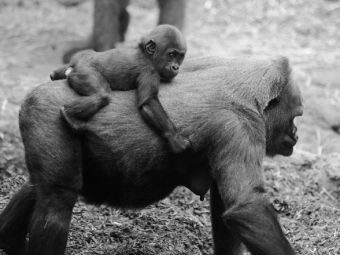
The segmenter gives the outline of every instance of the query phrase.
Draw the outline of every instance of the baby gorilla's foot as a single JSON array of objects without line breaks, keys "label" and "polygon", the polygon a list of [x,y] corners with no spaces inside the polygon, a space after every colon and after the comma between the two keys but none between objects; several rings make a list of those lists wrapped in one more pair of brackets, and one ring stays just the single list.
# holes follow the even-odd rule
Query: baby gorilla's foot
[{"label": "baby gorilla's foot", "polygon": [[63,106],[60,110],[61,115],[62,117],[72,130],[76,132],[79,132],[84,129],[85,125],[84,121],[73,117],[68,113],[67,109]]},{"label": "baby gorilla's foot", "polygon": [[53,71],[50,75],[50,79],[53,81],[57,80],[66,79],[72,71],[74,69],[68,65],[65,65]]}]

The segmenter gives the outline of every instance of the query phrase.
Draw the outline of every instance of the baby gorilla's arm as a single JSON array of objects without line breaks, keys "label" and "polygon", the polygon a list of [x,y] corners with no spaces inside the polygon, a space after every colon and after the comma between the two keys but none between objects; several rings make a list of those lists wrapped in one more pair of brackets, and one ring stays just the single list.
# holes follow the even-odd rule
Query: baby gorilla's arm
[{"label": "baby gorilla's arm", "polygon": [[141,74],[137,81],[138,85],[137,90],[137,97],[138,107],[143,118],[145,122],[157,132],[163,138],[167,141],[171,150],[176,154],[181,153],[190,149],[191,147],[189,140],[180,135],[177,130],[175,126],[169,118],[167,114],[162,106],[159,101],[158,96],[159,78],[157,75],[149,73]]}]

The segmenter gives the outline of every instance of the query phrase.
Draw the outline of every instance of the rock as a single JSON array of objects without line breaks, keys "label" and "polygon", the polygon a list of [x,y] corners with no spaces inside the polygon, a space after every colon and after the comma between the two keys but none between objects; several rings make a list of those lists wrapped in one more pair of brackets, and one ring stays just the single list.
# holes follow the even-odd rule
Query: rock
[{"label": "rock", "polygon": [[327,157],[320,157],[313,166],[314,168],[318,170],[319,174],[319,181],[322,186],[331,194],[335,197],[340,198],[340,154],[336,153],[331,154],[327,155]]}]

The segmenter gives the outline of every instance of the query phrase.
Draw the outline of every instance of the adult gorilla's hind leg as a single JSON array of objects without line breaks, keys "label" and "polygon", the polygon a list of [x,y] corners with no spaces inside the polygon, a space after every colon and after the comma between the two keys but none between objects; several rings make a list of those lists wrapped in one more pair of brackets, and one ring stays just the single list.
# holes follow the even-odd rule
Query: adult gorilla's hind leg
[{"label": "adult gorilla's hind leg", "polygon": [[72,211],[77,198],[77,192],[63,187],[57,187],[53,185],[46,186],[42,186],[36,187],[37,193],[37,202],[32,217],[29,233],[30,233],[28,245],[28,255],[63,255],[65,251]]},{"label": "adult gorilla's hind leg", "polygon": [[14,196],[10,201],[6,208],[3,211],[0,216],[0,251],[1,249],[9,255],[20,255],[25,254],[25,250],[26,236],[30,219],[33,209],[35,202],[35,192],[34,187],[30,183],[26,183]]},{"label": "adult gorilla's hind leg", "polygon": [[223,224],[222,216],[225,210],[224,206],[217,188],[216,183],[214,183],[210,191],[211,201],[210,199],[211,208],[211,212],[212,228],[213,234],[215,255],[241,255],[243,251],[243,246],[240,241],[235,232],[233,232],[229,229],[225,227],[224,222]]}]

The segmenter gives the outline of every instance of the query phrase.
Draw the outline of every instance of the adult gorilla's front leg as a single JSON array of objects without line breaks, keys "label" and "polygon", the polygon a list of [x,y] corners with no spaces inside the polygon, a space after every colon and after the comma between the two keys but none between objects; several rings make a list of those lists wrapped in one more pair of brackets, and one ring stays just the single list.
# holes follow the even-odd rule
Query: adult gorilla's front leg
[{"label": "adult gorilla's front leg", "polygon": [[[220,187],[219,189],[224,201],[224,205],[230,205],[222,216],[226,227],[235,233],[241,240],[252,254],[257,255],[292,255],[296,253],[293,250],[283,233],[274,211],[270,203],[265,199],[260,187],[256,188],[251,185],[251,179],[248,179],[249,183],[245,184],[250,186],[249,190],[240,191],[240,189],[231,188],[230,190]],[[230,181],[241,183],[239,180],[232,180],[230,177]],[[235,172],[238,168],[234,168]]]},{"label": "adult gorilla's front leg", "polygon": [[240,255],[243,251],[243,247],[240,240],[234,231],[228,228],[224,225],[222,216],[225,210],[225,206],[224,206],[219,193],[216,183],[213,183],[210,192],[211,213],[212,229],[213,234],[215,255]]},{"label": "adult gorilla's front leg", "polygon": [[[255,112],[242,108],[243,113],[239,112],[236,114],[232,111],[225,114],[225,120],[222,113],[215,124],[214,132],[219,140],[211,140],[210,162],[212,170],[213,178],[216,184],[212,191],[212,216],[214,232],[216,254],[240,254],[240,241],[244,244],[253,255],[291,255],[295,254],[292,248],[283,233],[274,211],[271,205],[264,196],[264,184],[261,166],[263,158],[265,154],[265,141],[264,124],[259,115],[257,116]],[[225,227],[222,226],[222,220]]]}]

